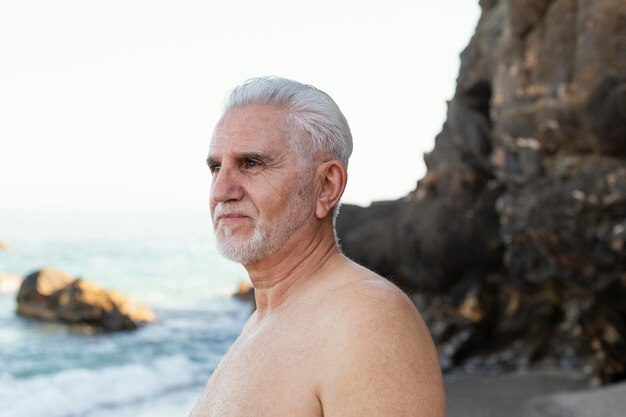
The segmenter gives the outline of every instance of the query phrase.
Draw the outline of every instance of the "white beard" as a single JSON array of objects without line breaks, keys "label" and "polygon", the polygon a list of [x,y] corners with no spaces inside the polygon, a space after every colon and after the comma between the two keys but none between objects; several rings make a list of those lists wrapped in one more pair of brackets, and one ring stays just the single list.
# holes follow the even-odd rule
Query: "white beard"
[{"label": "white beard", "polygon": [[289,197],[284,213],[273,223],[261,223],[257,221],[252,235],[248,240],[238,241],[231,227],[222,225],[222,234],[215,228],[218,251],[226,258],[244,265],[259,261],[270,256],[280,249],[298,229],[302,227],[311,216],[313,208],[307,205],[306,200],[312,189],[312,184],[304,184],[297,189]]}]

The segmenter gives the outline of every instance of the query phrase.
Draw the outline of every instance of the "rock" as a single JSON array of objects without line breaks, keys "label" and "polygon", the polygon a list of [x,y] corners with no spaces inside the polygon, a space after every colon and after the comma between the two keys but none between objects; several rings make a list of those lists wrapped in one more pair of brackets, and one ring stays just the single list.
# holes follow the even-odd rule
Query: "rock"
[{"label": "rock", "polygon": [[626,156],[626,75],[623,75],[621,81],[612,76],[608,76],[599,83],[590,94],[587,102],[586,111],[586,115],[593,133],[593,146],[600,152],[610,155]]},{"label": "rock", "polygon": [[5,293],[9,293],[16,292],[19,288],[22,282],[22,278],[15,274],[0,274],[0,294]]},{"label": "rock", "polygon": [[428,172],[407,197],[391,202],[377,202],[366,208],[343,205],[336,227],[345,254],[387,277],[413,295],[436,340],[444,367],[451,369],[515,370],[542,363],[587,369],[590,377],[609,382],[626,379],[626,310],[620,300],[626,299],[626,48],[626,12],[623,0],[481,0],[482,14],[473,38],[463,53],[454,97],[448,104],[447,119],[432,151],[424,156]]},{"label": "rock", "polygon": [[108,331],[127,330],[133,330],[144,324],[152,322],[156,319],[155,314],[145,307],[135,304],[126,296],[104,289],[84,279],[75,279],[62,271],[46,268],[28,275],[24,280],[17,295],[18,308],[17,314],[26,317],[44,320],[86,324]]},{"label": "rock", "polygon": [[254,302],[255,298],[254,288],[250,284],[249,282],[245,281],[241,281],[239,285],[238,290],[232,296],[236,298],[243,301]]}]

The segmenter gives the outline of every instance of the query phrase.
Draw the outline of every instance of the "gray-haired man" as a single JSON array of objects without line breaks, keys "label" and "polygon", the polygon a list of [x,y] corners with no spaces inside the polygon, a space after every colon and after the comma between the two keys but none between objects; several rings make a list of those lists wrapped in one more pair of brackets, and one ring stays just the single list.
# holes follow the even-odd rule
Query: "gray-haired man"
[{"label": "gray-haired man", "polygon": [[334,229],[334,218],[347,181],[346,167],[353,147],[348,123],[329,95],[313,87],[284,79],[267,77],[249,80],[230,94],[224,113],[215,129],[207,161],[212,174],[211,211],[218,247],[224,256],[244,265],[254,286],[257,309],[247,322],[241,334],[216,369],[191,415],[195,416],[236,417],[251,416],[286,417],[445,416],[440,368],[430,335],[411,302],[399,289],[383,278],[344,257],[337,244]]}]

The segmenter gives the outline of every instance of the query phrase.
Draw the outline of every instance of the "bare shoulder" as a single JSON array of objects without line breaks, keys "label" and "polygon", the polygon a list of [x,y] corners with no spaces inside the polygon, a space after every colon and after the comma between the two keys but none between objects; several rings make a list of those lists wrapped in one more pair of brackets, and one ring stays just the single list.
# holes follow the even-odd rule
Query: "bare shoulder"
[{"label": "bare shoulder", "polygon": [[[347,327],[343,330],[362,331],[372,333],[372,337],[380,337],[381,333],[374,330],[373,325],[393,326],[398,328],[406,327],[408,331],[416,330],[418,335],[425,331],[429,340],[428,332],[416,308],[407,295],[390,281],[362,267],[358,267],[358,276],[347,283],[336,288],[328,294],[325,303],[326,310],[333,313],[333,320],[341,327]],[[410,336],[414,336],[413,331]]]},{"label": "bare shoulder", "polygon": [[333,290],[324,302],[326,311],[332,314],[332,320],[328,320],[328,337],[323,372],[319,387],[319,395],[324,411],[324,416],[375,416],[383,415],[406,416],[445,416],[443,389],[437,355],[428,330],[410,299],[397,287],[383,278],[365,269],[358,278]]}]

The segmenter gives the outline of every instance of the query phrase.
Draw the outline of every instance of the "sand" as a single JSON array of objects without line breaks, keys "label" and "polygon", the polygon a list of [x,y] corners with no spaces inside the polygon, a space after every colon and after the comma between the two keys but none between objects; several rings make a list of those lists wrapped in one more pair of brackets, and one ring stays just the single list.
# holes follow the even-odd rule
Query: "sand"
[{"label": "sand", "polygon": [[532,372],[508,374],[496,376],[467,376],[449,377],[445,378],[447,409],[447,417],[592,417],[626,417],[626,383],[617,384],[604,387],[592,388],[581,374],[573,371],[532,371]]}]

